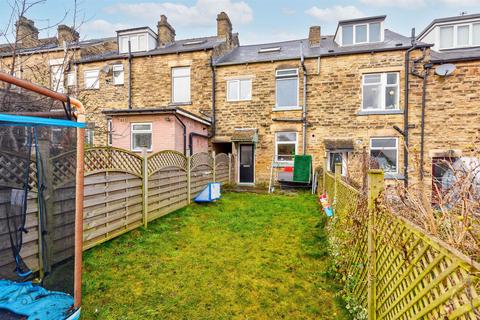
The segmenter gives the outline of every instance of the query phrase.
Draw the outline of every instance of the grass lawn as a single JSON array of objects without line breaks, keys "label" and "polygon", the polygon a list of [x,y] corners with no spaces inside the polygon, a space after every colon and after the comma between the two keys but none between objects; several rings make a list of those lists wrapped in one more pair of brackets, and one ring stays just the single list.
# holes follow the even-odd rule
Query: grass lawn
[{"label": "grass lawn", "polygon": [[213,204],[192,205],[151,223],[147,230],[138,229],[86,252],[84,258],[84,282],[83,319],[347,319],[338,301],[334,297],[337,287],[326,275],[329,261],[323,227],[315,197],[305,193],[288,196],[229,193],[223,196],[221,200]]}]

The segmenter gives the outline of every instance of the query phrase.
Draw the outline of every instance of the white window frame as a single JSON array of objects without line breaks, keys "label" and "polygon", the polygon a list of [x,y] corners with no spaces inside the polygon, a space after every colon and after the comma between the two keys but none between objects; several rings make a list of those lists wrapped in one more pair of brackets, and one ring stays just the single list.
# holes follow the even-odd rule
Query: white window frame
[{"label": "white window frame", "polygon": [[109,119],[107,119],[107,144],[108,146],[112,146],[113,144],[113,123],[111,118]]},{"label": "white window frame", "polygon": [[[362,44],[383,42],[384,40],[384,31],[383,24],[382,20],[377,22],[371,22],[355,24],[349,24],[342,26],[341,34],[342,39],[341,40],[342,46],[348,46]],[[370,38],[370,25],[372,24],[379,24],[380,26],[380,39],[377,41],[371,41]],[[352,39],[353,43],[351,44],[344,44],[343,37],[343,28],[345,27],[352,27],[352,30],[353,34]],[[357,41],[357,27],[359,27],[360,26],[366,26],[366,41],[358,42]]]},{"label": "white window frame", "polygon": [[[84,73],[84,88],[87,90],[95,90],[100,88],[99,84],[100,80],[100,71],[97,69],[91,69],[89,70],[85,70]],[[87,73],[93,73],[95,72],[97,74],[96,79],[93,86],[88,87],[86,79],[87,79]]]},{"label": "white window frame", "polygon": [[[438,26],[438,34],[437,32],[438,46],[439,50],[447,50],[451,49],[462,48],[479,47],[480,44],[473,45],[473,35],[474,25],[480,25],[480,21],[473,21],[469,23],[451,24],[442,25]],[[452,40],[453,46],[445,47],[442,45],[441,38],[441,28],[453,28],[453,38]],[[464,45],[458,45],[458,27],[468,26],[469,28],[468,44]]]},{"label": "white window frame", "polygon": [[[114,64],[112,67],[112,81],[113,85],[124,85],[124,76],[125,78],[124,68],[123,64]],[[116,80],[115,73],[116,72],[121,72],[121,81]]]},{"label": "white window frame", "polygon": [[[250,78],[247,78],[243,79],[231,79],[227,80],[227,101],[229,102],[246,101],[250,101],[252,98],[252,79]],[[243,82],[249,82],[249,96],[243,99],[241,97],[241,83]],[[237,99],[230,99],[230,84],[233,83],[237,83]]]},{"label": "white window frame", "polygon": [[[394,112],[400,110],[400,72],[384,72],[382,73],[366,73],[362,75],[361,92],[361,111],[372,112],[378,111],[385,112],[393,111]],[[374,109],[376,108],[364,108],[364,86],[376,85],[380,84],[381,88],[379,93],[380,97],[379,102],[380,100],[380,108]],[[393,109],[386,109],[386,98],[385,96],[386,88],[391,87],[395,87],[396,85],[397,91],[397,99],[396,104],[397,108]],[[372,84],[365,84],[365,77],[370,75],[381,75],[380,83]],[[395,85],[387,83],[388,74],[396,74],[397,79],[397,83]]]},{"label": "white window frame", "polygon": [[[139,148],[135,149],[134,146],[134,134],[137,133],[150,133],[151,135],[151,144],[150,148],[147,148],[147,151],[151,152],[153,148],[153,129],[152,131],[153,126],[152,123],[132,123],[134,122],[130,123],[131,129],[130,127],[131,135],[131,150],[135,152],[141,152],[143,148]],[[143,129],[138,130],[134,130],[134,125],[147,125],[151,128],[147,130],[141,130]]]},{"label": "white window frame", "polygon": [[[296,110],[301,109],[301,107],[299,101],[299,73],[298,68],[289,68],[285,69],[280,69],[276,70],[275,76],[275,106],[274,110]],[[278,103],[278,89],[277,85],[278,81],[295,79],[294,78],[296,79],[296,105],[292,106],[279,106]],[[295,71],[295,74],[289,75],[278,75],[280,74],[278,73],[284,71]]]},{"label": "white window frame", "polygon": [[[371,158],[371,151],[374,150],[395,150],[396,152],[396,165],[395,163],[396,170],[395,172],[391,171],[385,172],[385,174],[395,175],[398,174],[399,166],[399,156],[398,141],[398,137],[374,137],[370,138],[370,146],[369,155]],[[393,140],[391,139],[395,140],[395,147],[381,147],[383,148],[377,147],[372,147],[373,143],[373,140]]]},{"label": "white window frame", "polygon": [[[189,66],[180,66],[178,67],[172,67],[171,70],[171,99],[172,103],[179,103],[177,104],[186,103],[191,103],[191,67]],[[189,79],[188,96],[189,98],[185,101],[176,101],[175,92],[175,79],[180,78],[186,78],[188,77]],[[189,71],[189,75],[187,76],[174,76],[174,70],[178,70],[179,69],[188,69]]]},{"label": "white window frame", "polygon": [[[280,131],[275,133],[275,161],[278,163],[289,164],[293,164],[293,160],[291,161],[279,161],[278,158],[278,146],[284,144],[295,144],[295,155],[299,154],[298,153],[298,132],[292,131]],[[283,134],[281,133],[291,133],[295,134],[295,142],[289,141],[278,141],[277,137],[278,137],[279,134]]]},{"label": "white window frame", "polygon": [[[49,60],[50,77],[51,85],[51,89],[60,93],[64,93],[65,91],[65,73],[64,60],[62,59],[51,59],[53,60]],[[54,73],[54,69],[58,69],[56,73]],[[57,79],[56,77],[58,74],[59,78]],[[57,80],[58,82],[58,87],[57,84]]]},{"label": "white window frame", "polygon": [[[124,53],[128,53],[128,44],[130,41],[130,46],[131,52],[140,52],[147,51],[148,47],[148,33],[144,32],[145,33],[129,34],[121,35],[120,37],[119,44],[122,48],[119,48],[119,52]],[[141,38],[142,39],[146,40],[141,42]],[[144,45],[142,48],[142,44]]]},{"label": "white window frame", "polygon": [[348,152],[343,150],[328,150],[327,153],[327,161],[328,165],[327,167],[328,171],[333,173],[335,171],[330,170],[330,168],[331,154],[335,154],[338,153],[342,155],[342,171],[341,175],[344,176],[348,175],[347,174],[348,166],[347,167],[348,159]]},{"label": "white window frame", "polygon": [[77,82],[76,72],[74,71],[67,73],[67,87],[72,87],[76,86]]}]

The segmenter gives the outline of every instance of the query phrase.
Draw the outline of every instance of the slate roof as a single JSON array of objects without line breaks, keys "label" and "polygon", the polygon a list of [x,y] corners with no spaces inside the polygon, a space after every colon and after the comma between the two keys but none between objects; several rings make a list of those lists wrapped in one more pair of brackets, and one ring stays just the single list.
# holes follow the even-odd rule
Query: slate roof
[{"label": "slate roof", "polygon": [[[132,53],[132,57],[137,57],[167,54],[185,52],[191,52],[196,51],[209,50],[224,42],[226,40],[220,39],[216,36],[211,36],[207,37],[196,38],[177,40],[173,43],[164,47],[154,49],[149,51]],[[75,63],[81,63],[99,61],[114,59],[127,58],[129,54],[119,54],[116,50],[95,55],[88,56],[80,59]],[[234,37],[238,36],[234,33]]]},{"label": "slate roof", "polygon": [[[221,57],[215,61],[215,65],[227,65],[285,60],[300,59],[302,51],[306,58],[312,58],[322,56],[333,56],[351,54],[376,52],[407,49],[411,47],[411,38],[403,36],[399,34],[386,29],[385,32],[384,42],[345,46],[339,46],[334,40],[334,36],[330,35],[321,37],[320,47],[310,47],[308,43],[308,39],[303,39],[273,43],[253,45],[241,46],[234,49],[229,53]],[[259,53],[259,49],[280,47],[280,52]],[[418,45],[431,46],[431,45],[421,43]]]},{"label": "slate roof", "polygon": [[[64,50],[63,46],[58,44],[58,41],[56,37],[40,39],[39,40],[41,44],[39,46],[30,48],[17,48],[17,54],[27,54],[44,52],[53,51]],[[95,39],[80,41],[71,45],[70,48],[82,48],[91,46],[107,42],[116,42],[116,37],[109,37],[107,38],[103,38]],[[1,50],[0,48],[0,56],[10,56],[11,52],[10,45],[6,44],[1,44],[0,47],[5,49]]]},{"label": "slate roof", "polygon": [[443,63],[452,62],[465,61],[480,60],[480,48],[476,48],[464,49],[459,49],[439,52],[431,50],[431,63]]}]

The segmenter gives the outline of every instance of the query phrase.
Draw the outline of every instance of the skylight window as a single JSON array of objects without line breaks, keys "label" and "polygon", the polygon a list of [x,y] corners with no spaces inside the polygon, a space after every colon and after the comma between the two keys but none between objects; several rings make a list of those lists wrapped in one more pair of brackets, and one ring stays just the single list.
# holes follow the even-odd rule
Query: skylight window
[{"label": "skylight window", "polygon": [[262,48],[257,52],[261,53],[265,53],[280,52],[281,50],[281,48],[279,47],[271,47],[269,48]]},{"label": "skylight window", "polygon": [[184,43],[183,46],[188,46],[202,44],[206,42],[206,40],[198,40],[194,41],[189,41]]}]

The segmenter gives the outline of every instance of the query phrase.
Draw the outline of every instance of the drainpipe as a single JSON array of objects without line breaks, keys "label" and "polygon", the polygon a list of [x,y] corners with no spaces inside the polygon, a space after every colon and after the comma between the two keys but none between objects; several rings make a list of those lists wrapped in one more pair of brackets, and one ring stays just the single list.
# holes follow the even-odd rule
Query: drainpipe
[{"label": "drainpipe", "polygon": [[303,143],[302,147],[304,156],[306,154],[307,142],[307,76],[308,74],[305,65],[303,49],[303,43],[301,43],[301,64],[303,71],[303,103],[304,101],[302,117],[303,128],[302,126]]},{"label": "drainpipe", "polygon": [[132,109],[132,62],[131,47],[131,43],[129,39],[128,46],[128,63],[129,73],[128,92],[128,109]]},{"label": "drainpipe", "polygon": [[409,85],[410,63],[410,53],[416,49],[415,28],[412,28],[411,41],[411,47],[406,51],[405,56],[405,89],[404,112],[404,126],[403,130],[404,142],[404,185],[406,189],[408,186],[408,169],[409,167],[408,160],[409,132]]},{"label": "drainpipe", "polygon": [[186,157],[187,156],[187,152],[186,147],[187,149],[187,143],[186,138],[187,140],[186,125],[184,123],[178,116],[175,111],[174,115],[175,117],[182,126],[183,130],[183,153]]},{"label": "drainpipe", "polygon": [[427,82],[430,68],[432,67],[432,64],[426,64],[425,67],[425,71],[423,77],[422,99],[421,116],[421,134],[420,167],[420,178],[422,182],[424,178],[424,147],[425,141],[424,143],[425,137],[425,118],[426,106]]},{"label": "drainpipe", "polygon": [[189,152],[190,156],[193,155],[193,138],[194,136],[206,138],[207,139],[211,137],[208,135],[200,134],[202,133],[191,132],[189,135]]},{"label": "drainpipe", "polygon": [[213,61],[213,56],[211,56],[210,59],[210,65],[212,73],[212,111],[211,124],[212,122],[211,131],[211,137],[215,137],[216,127],[216,72],[215,67]]}]

